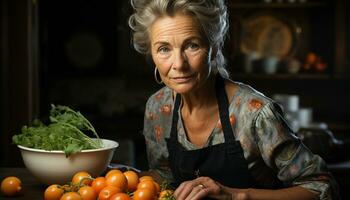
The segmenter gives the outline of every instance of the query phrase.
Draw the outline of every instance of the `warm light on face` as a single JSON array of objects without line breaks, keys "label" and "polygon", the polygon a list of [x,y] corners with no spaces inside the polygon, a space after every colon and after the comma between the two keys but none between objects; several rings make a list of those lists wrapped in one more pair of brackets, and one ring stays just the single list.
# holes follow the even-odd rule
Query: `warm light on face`
[{"label": "warm light on face", "polygon": [[205,39],[200,33],[200,29],[193,17],[186,15],[176,15],[172,17],[167,16],[157,19],[150,28],[151,48],[151,52],[153,60],[160,73],[161,78],[166,85],[179,93],[186,93],[199,88],[207,79],[209,72],[210,51]]}]

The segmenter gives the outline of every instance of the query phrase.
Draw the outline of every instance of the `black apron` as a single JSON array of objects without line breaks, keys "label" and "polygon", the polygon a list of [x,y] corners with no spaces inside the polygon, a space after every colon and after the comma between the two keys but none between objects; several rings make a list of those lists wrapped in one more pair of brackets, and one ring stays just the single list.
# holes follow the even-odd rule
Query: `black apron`
[{"label": "black apron", "polygon": [[178,111],[181,100],[181,96],[177,93],[175,100],[170,138],[166,139],[169,153],[169,159],[173,177],[175,182],[173,184],[174,187],[178,187],[178,185],[184,181],[191,180],[201,176],[205,176],[209,177],[223,185],[236,188],[249,188],[255,186],[254,181],[249,172],[246,160],[245,160],[240,142],[235,140],[229,119],[228,101],[224,84],[224,79],[218,75],[215,84],[216,92],[216,96],[218,103],[220,118],[223,130],[225,141],[224,143],[210,146],[196,150],[186,150],[178,141],[177,137]]}]

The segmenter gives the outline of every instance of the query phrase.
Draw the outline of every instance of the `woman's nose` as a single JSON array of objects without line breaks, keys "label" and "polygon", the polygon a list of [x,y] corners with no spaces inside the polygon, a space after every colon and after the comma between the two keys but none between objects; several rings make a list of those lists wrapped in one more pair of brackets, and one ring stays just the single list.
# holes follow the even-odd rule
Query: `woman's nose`
[{"label": "woman's nose", "polygon": [[180,51],[175,51],[173,63],[173,68],[176,69],[182,69],[180,68],[184,67],[185,63],[187,63],[187,57],[185,53],[185,52],[178,50]]}]

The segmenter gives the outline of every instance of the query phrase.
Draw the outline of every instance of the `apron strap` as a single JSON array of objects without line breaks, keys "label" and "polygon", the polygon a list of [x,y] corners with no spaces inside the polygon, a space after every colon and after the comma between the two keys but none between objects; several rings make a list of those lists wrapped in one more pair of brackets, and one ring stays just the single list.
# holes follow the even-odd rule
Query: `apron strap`
[{"label": "apron strap", "polygon": [[223,130],[225,141],[225,142],[229,142],[231,143],[235,141],[235,140],[229,116],[229,104],[225,87],[224,79],[219,75],[217,75],[215,86],[216,90],[216,94],[218,103],[220,119]]},{"label": "apron strap", "polygon": [[170,139],[176,141],[177,143],[177,127],[179,115],[178,117],[178,111],[180,106],[181,100],[181,95],[177,93],[175,99],[173,111],[172,125],[171,128]]}]

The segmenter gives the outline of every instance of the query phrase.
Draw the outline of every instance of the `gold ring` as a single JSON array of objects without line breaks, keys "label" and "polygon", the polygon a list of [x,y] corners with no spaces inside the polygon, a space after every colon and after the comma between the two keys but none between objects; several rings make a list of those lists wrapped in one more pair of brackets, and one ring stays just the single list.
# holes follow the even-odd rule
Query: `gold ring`
[{"label": "gold ring", "polygon": [[197,185],[202,189],[206,187],[202,184]]}]

